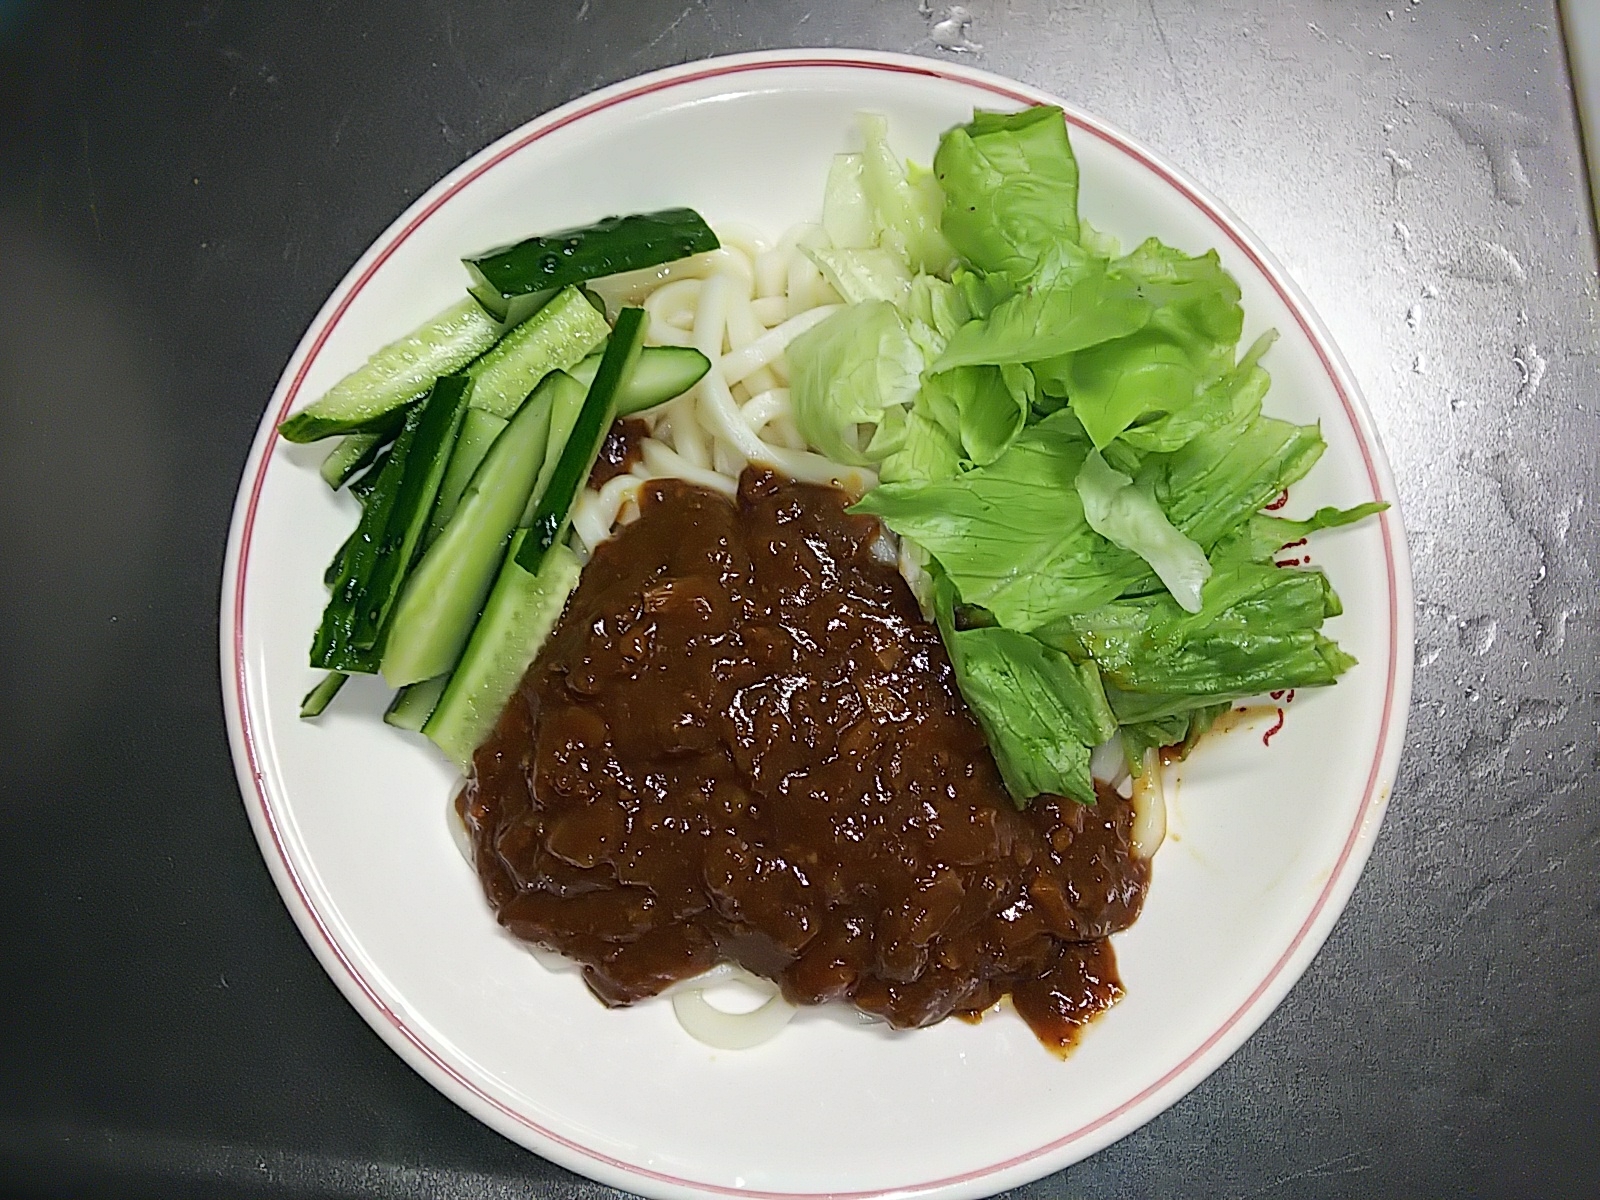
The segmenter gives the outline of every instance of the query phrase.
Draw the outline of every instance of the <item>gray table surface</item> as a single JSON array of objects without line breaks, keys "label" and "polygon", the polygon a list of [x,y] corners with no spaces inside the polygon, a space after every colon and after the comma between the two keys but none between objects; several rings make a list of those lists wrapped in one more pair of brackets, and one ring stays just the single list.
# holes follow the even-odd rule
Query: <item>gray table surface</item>
[{"label": "gray table surface", "polygon": [[[0,1191],[6,1194],[486,1197],[609,1195],[492,1135],[414,1076],[344,1003],[295,932],[252,843],[227,756],[216,677],[216,607],[227,517],[243,458],[271,387],[307,322],[355,257],[405,205],[462,158],[530,117],[603,83],[711,53],[785,46],[863,46],[953,57],[947,10],[907,0],[564,0],[560,2],[39,4],[0,2],[0,869]],[[970,0],[965,61],[1056,91],[1144,138],[1208,185],[1274,248],[1328,322],[1364,387],[1399,480],[1417,579],[1416,688],[1401,776],[1371,863],[1328,944],[1276,1014],[1224,1067],[1162,1117],[1081,1165],[1022,1190],[1036,1197],[1600,1196],[1600,669],[1597,665],[1596,243],[1566,63],[1553,4],[1494,0]]]}]

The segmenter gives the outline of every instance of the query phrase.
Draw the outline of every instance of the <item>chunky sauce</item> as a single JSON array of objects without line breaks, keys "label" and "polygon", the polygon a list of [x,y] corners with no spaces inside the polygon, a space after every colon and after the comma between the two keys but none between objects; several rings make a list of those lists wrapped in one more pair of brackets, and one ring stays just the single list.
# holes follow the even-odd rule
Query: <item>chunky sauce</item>
[{"label": "chunky sauce", "polygon": [[1108,936],[1136,918],[1147,886],[1147,865],[1131,853],[1131,806],[1107,790],[1093,807],[1041,796],[1023,813],[1012,806],[979,727],[962,702],[936,629],[924,620],[900,574],[874,554],[878,523],[846,513],[846,495],[747,469],[736,501],[676,480],[643,487],[639,518],[596,551],[560,623],[483,748],[461,801],[487,897],[508,930],[581,961],[589,987],[608,1005],[631,1004],[727,959],[776,980],[793,1003],[846,1000],[903,1028],[981,1012],[1006,995],[1044,1043],[1065,1049],[1082,1024],[1121,994]]}]

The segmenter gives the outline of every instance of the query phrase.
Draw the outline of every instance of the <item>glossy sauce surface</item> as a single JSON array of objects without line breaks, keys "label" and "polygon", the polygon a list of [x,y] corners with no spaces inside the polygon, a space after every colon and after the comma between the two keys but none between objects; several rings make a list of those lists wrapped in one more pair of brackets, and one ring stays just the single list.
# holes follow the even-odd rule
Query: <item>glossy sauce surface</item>
[{"label": "glossy sauce surface", "polygon": [[629,1004],[727,959],[778,981],[791,1002],[847,1001],[902,1027],[983,1011],[1007,994],[1043,1042],[1065,1049],[1083,1023],[1121,994],[1108,935],[1131,924],[1143,901],[1149,871],[1131,851],[1131,806],[1109,791],[1092,808],[1045,796],[1018,813],[1005,791],[980,729],[963,704],[936,629],[924,620],[898,571],[875,554],[876,520],[848,515],[845,494],[747,469],[736,502],[681,481],[654,481],[640,492],[641,517],[596,551],[558,627],[477,757],[461,801],[487,897],[508,930],[581,961],[589,987],[607,1004]]}]

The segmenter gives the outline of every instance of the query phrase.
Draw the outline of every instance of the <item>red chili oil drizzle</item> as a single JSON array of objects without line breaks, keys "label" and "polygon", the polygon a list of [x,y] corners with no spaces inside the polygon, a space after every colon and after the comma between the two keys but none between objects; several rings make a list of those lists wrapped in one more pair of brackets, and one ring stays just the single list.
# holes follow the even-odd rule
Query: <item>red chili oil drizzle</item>
[{"label": "red chili oil drizzle", "polygon": [[1289,496],[1288,490],[1284,488],[1274,500],[1265,506],[1265,511],[1278,511],[1288,502]]},{"label": "red chili oil drizzle", "polygon": [[1264,746],[1270,745],[1271,738],[1283,728],[1285,721],[1285,710],[1280,706],[1276,711],[1277,715],[1274,724],[1263,733],[1262,740]]}]

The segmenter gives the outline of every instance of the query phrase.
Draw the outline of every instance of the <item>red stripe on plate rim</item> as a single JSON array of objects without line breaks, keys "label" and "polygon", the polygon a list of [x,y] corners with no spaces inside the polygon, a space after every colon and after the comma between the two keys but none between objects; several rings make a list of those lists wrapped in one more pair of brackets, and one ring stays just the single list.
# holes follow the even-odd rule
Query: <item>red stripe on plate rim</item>
[{"label": "red stripe on plate rim", "polygon": [[[1100,1117],[1040,1147],[978,1169],[930,1181],[865,1191],[817,1193],[773,1192],[719,1185],[677,1177],[609,1156],[552,1131],[483,1090],[451,1065],[392,1009],[351,961],[314,906],[284,845],[276,816],[264,785],[250,716],[244,636],[245,583],[256,512],[277,437],[276,427],[293,405],[311,366],[353,301],[396,250],[451,198],[496,165],[553,132],[602,111],[664,90],[757,71],[839,68],[922,76],[984,90],[1022,104],[1040,103],[1046,94],[1013,86],[983,73],[950,70],[935,62],[851,57],[847,53],[836,56],[776,56],[720,62],[697,71],[675,69],[547,119],[475,166],[419,211],[380,249],[322,323],[283,397],[261,452],[243,516],[234,585],[232,645],[236,708],[257,805],[282,869],[306,918],[364,998],[429,1064],[463,1090],[531,1132],[582,1157],[628,1175],[691,1190],[766,1200],[869,1200],[922,1193],[964,1184],[1016,1168],[1092,1135],[1156,1096],[1192,1068],[1252,1012],[1305,942],[1337,889],[1369,819],[1384,806],[1378,785],[1389,744],[1398,671],[1398,583],[1391,514],[1380,516],[1389,596],[1389,663],[1379,734],[1361,805],[1334,867],[1300,930],[1245,1001],[1204,1041],[1156,1081]],[[1161,179],[1205,214],[1271,285],[1310,343],[1338,396],[1361,453],[1374,499],[1383,498],[1383,473],[1365,435],[1360,417],[1324,338],[1275,267],[1264,260],[1234,220],[1180,177],[1118,132],[1070,109],[1065,116],[1074,128],[1102,140]]]}]

